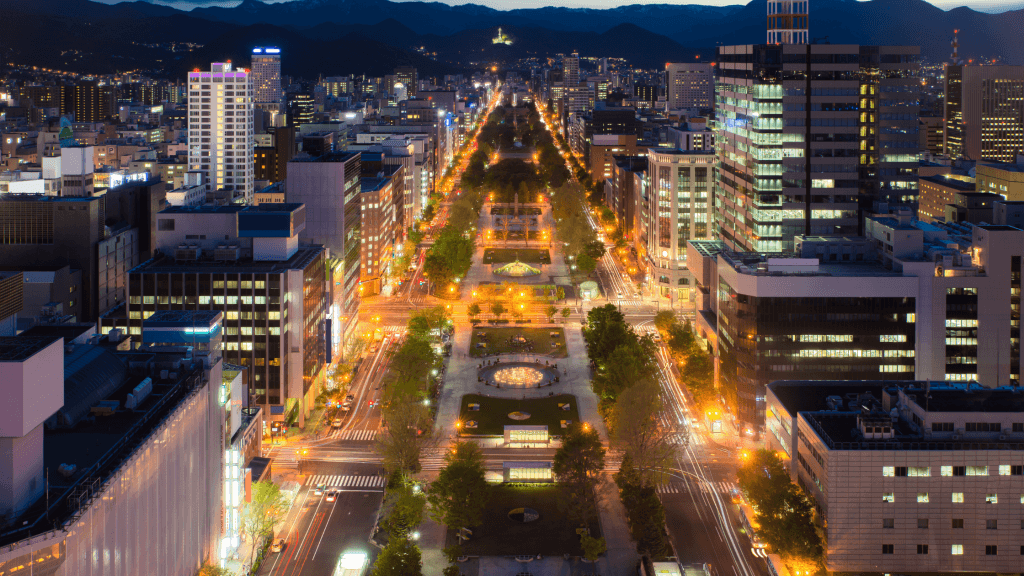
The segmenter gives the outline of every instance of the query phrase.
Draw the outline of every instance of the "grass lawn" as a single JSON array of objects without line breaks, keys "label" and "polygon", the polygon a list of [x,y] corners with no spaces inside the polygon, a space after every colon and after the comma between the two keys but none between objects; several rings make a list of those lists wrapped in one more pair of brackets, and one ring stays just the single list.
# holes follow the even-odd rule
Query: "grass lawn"
[{"label": "grass lawn", "polygon": [[[569,519],[565,495],[557,485],[526,486],[522,485],[499,485],[492,488],[491,495],[483,516],[484,520],[482,526],[472,527],[473,536],[463,544],[463,554],[489,556],[528,555],[558,556],[567,553],[577,556],[582,554],[575,524]],[[523,523],[510,519],[507,514],[511,510],[524,507],[531,508],[539,513],[539,520]],[[600,527],[596,517],[590,524],[591,535],[600,536]],[[449,530],[446,545],[456,543],[455,531]]]},{"label": "grass lawn", "polygon": [[[521,399],[507,398],[497,398],[475,394],[467,394],[461,398],[460,419],[463,423],[474,419],[479,425],[474,429],[465,429],[466,433],[472,435],[501,436],[504,432],[504,425],[548,425],[549,435],[560,435],[562,430],[560,420],[580,421],[576,397],[569,394],[561,394],[550,397]],[[527,412],[531,415],[530,419],[518,421],[509,418],[508,414],[515,411]],[[468,407],[470,403],[480,404],[480,411],[470,411]],[[570,410],[563,410],[557,406],[561,403],[569,403]],[[557,383],[551,388],[557,388]]]},{"label": "grass lawn", "polygon": [[[495,327],[473,327],[470,345],[470,356],[480,357],[489,354],[519,353],[506,343],[515,334],[521,334],[533,342],[533,351],[527,354],[547,355],[558,358],[567,357],[564,329],[560,328]],[[477,349],[477,342],[487,342],[487,349]],[[484,305],[481,317],[492,317]],[[558,333],[557,337],[551,337],[551,332]],[[479,333],[485,334],[487,338],[480,338]],[[557,344],[552,347],[551,343]]]},{"label": "grass lawn", "polygon": [[516,248],[486,248],[484,254],[482,263],[498,265],[512,262],[517,259],[521,262],[529,264],[550,264],[550,255],[548,249]]}]

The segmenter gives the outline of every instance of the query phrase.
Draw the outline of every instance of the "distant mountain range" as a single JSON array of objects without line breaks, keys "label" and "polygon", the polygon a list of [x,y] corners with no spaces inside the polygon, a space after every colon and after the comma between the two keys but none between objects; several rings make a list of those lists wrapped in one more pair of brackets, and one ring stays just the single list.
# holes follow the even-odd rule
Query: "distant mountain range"
[{"label": "distant mountain range", "polygon": [[[300,0],[270,4],[254,0],[245,0],[234,8],[198,8],[188,12],[140,1],[110,5],[84,0],[0,0],[0,61],[95,73],[161,69],[167,76],[180,77],[186,69],[219,60],[247,61],[250,47],[260,44],[281,45],[286,73],[306,77],[355,73],[379,75],[405,63],[418,67],[425,76],[475,68],[483,62],[506,62],[527,56],[543,57],[576,50],[585,56],[625,57],[637,66],[656,67],[667,61],[712,60],[715,46],[764,42],[766,0],[722,7],[657,4],[623,6],[611,9],[545,8],[502,11],[471,4],[455,6],[434,2],[391,2],[387,0]],[[1024,47],[1019,31],[1024,29],[1024,9],[989,15],[966,8],[943,11],[921,0],[814,0],[811,17],[811,36],[834,43],[921,45],[923,55],[934,61],[947,60],[954,27],[960,30],[960,55],[967,57],[996,57],[1008,63],[1024,63]],[[185,42],[204,45],[198,50],[170,53],[158,44]],[[511,46],[490,43],[499,25],[514,41]]]}]

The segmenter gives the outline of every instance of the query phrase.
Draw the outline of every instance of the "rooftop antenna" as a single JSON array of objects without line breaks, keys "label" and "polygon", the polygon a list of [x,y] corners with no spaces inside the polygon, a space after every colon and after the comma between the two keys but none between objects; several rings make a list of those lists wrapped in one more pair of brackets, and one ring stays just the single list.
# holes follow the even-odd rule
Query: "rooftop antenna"
[{"label": "rooftop antenna", "polygon": [[952,64],[960,64],[960,60],[958,56],[958,29],[955,28],[953,38],[951,42],[952,52],[951,56]]}]

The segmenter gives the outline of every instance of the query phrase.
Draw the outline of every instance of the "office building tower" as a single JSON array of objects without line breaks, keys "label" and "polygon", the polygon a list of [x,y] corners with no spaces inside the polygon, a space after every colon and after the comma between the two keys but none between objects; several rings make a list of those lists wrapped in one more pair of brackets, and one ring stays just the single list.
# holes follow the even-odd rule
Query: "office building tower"
[{"label": "office building tower", "polygon": [[411,66],[400,66],[395,68],[393,73],[394,83],[402,83],[405,88],[407,97],[410,98],[417,96],[419,89],[419,81],[417,69]]},{"label": "office building tower", "polygon": [[986,66],[957,63],[947,65],[945,77],[945,134],[944,139],[945,153],[952,158],[965,158],[976,161],[1012,162],[1017,154],[1024,153],[1024,66],[993,65]]},{"label": "office building tower", "polygon": [[254,151],[254,180],[266,180],[272,183],[282,181],[287,178],[287,164],[294,157],[296,145],[295,140],[295,130],[291,127],[278,127],[270,130],[271,141],[268,146],[255,146]]},{"label": "office building tower", "polygon": [[302,240],[321,245],[327,249],[329,257],[341,263],[334,271],[329,303],[331,316],[331,341],[334,358],[343,355],[355,334],[355,329],[358,321],[361,244],[364,237],[361,230],[361,177],[360,154],[356,152],[336,152],[318,157],[295,158],[289,163],[286,196],[287,202],[302,202],[308,210],[305,226],[300,236]]},{"label": "office building tower", "polygon": [[802,234],[857,234],[874,201],[911,206],[917,201],[919,48],[816,44],[720,46],[716,98],[718,173],[716,234],[732,249],[769,252],[792,250],[794,236]]},{"label": "office building tower", "polygon": [[1019,570],[1021,556],[1022,496],[1024,490],[1024,397],[1019,389],[1003,386],[992,390],[973,385],[926,381],[901,382],[882,378],[869,381],[779,381],[770,385],[767,392],[768,420],[767,449],[780,452],[793,480],[813,498],[827,543],[824,564],[829,573],[1000,573]]},{"label": "office building tower", "polygon": [[650,196],[648,210],[644,211],[638,233],[647,240],[639,246],[637,259],[645,271],[650,289],[675,302],[690,302],[689,292],[693,285],[692,275],[687,268],[687,243],[691,240],[710,239],[714,210],[712,193],[714,167],[716,159],[714,151],[689,151],[656,149],[647,149],[646,188]]},{"label": "office building tower", "polygon": [[272,47],[257,47],[252,50],[251,67],[253,95],[256,109],[265,111],[273,115],[282,113],[281,64],[281,49]]},{"label": "office building tower", "polygon": [[189,170],[202,172],[208,191],[226,190],[237,201],[249,203],[253,194],[253,90],[251,74],[244,70],[233,70],[231,63],[213,63],[209,72],[189,72],[189,120],[188,124]]},{"label": "office building tower", "polygon": [[312,123],[315,110],[315,103],[312,95],[308,93],[289,93],[287,96],[287,124],[293,128],[297,128],[303,125]]},{"label": "office building tower", "polygon": [[69,300],[69,307],[80,310],[79,321],[93,321],[101,314],[126,300],[127,272],[150,255],[156,213],[165,199],[164,182],[156,181],[124,186],[109,190],[104,195],[87,197],[66,197],[23,195],[8,195],[0,198],[0,261],[5,266],[25,270],[69,266],[80,271],[82,291]]},{"label": "office building tower", "polygon": [[293,415],[302,426],[326,380],[326,366],[329,361],[327,341],[326,254],[322,246],[300,244],[299,239],[305,224],[305,207],[300,204],[279,203],[242,206],[169,207],[157,215],[157,255],[130,271],[129,297],[125,312],[128,319],[113,317],[113,312],[100,321],[107,328],[127,321],[128,334],[141,334],[144,319],[159,311],[222,311],[224,315],[223,356],[227,363],[247,367],[254,403],[263,406],[269,420],[285,420]]},{"label": "office building tower", "polygon": [[361,206],[360,213],[361,220],[360,227],[363,241],[360,253],[360,295],[380,294],[393,271],[392,262],[395,253],[397,216],[395,195],[396,179],[381,172],[374,176],[365,176],[361,178],[360,191]]},{"label": "office building tower", "polygon": [[666,68],[667,103],[669,110],[713,108],[714,103],[714,81],[712,65],[708,63],[667,63]]},{"label": "office building tower", "polygon": [[926,116],[922,115],[919,120],[919,131],[920,141],[919,146],[922,151],[928,152],[934,155],[939,155],[943,154],[943,141],[944,127],[945,123],[943,118],[939,116]]},{"label": "office building tower", "polygon": [[809,44],[808,28],[809,0],[768,0],[767,5],[767,44]]},{"label": "office building tower", "polygon": [[697,328],[717,350],[721,388],[739,420],[756,432],[764,423],[765,385],[779,379],[838,380],[888,379],[893,380],[925,379],[952,382],[977,382],[989,388],[1005,385],[1020,386],[1021,369],[1020,326],[1020,268],[1024,250],[1024,231],[1009,226],[923,223],[911,219],[906,211],[896,216],[874,216],[867,219],[866,237],[799,237],[795,253],[769,253],[733,252],[717,241],[691,242],[687,264],[697,280]]},{"label": "office building tower", "polygon": [[563,72],[563,84],[566,88],[578,86],[580,82],[580,59],[578,53],[574,52],[569,56],[562,58]]}]

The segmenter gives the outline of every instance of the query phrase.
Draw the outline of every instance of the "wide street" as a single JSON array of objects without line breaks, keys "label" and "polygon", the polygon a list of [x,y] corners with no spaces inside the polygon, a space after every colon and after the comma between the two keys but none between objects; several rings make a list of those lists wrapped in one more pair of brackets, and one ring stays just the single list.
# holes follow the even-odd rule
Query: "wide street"
[{"label": "wide street", "polygon": [[[285,523],[285,550],[266,561],[261,573],[269,576],[327,574],[343,552],[367,552],[371,560],[375,551],[368,541],[381,501],[384,481],[373,441],[380,427],[379,401],[391,354],[402,342],[406,323],[413,312],[439,305],[449,306],[455,324],[453,356],[446,359],[447,371],[438,407],[437,424],[450,437],[457,421],[461,394],[476,390],[476,360],[468,358],[470,325],[467,312],[475,287],[493,281],[492,265],[482,262],[486,246],[506,247],[498,240],[490,203],[483,205],[477,226],[480,236],[470,271],[462,281],[460,300],[439,300],[419,288],[422,260],[414,261],[415,271],[395,294],[363,299],[360,310],[361,335],[372,342],[354,376],[349,393],[354,397],[349,411],[328,414],[321,434],[271,450],[275,468],[288,469],[297,489],[297,497]],[[711,576],[762,576],[767,573],[762,551],[754,548],[742,529],[737,505],[732,502],[741,443],[735,431],[725,422],[722,432],[710,433],[702,416],[694,412],[664,344],[659,344],[658,358],[666,408],[661,420],[675,430],[681,441],[674,468],[664,470],[667,481],[656,489],[665,506],[670,540],[680,564],[707,566]],[[591,278],[598,281],[603,297],[582,301],[573,294],[555,306],[572,310],[567,319],[557,315],[555,325],[564,327],[570,358],[562,360],[569,368],[561,391],[575,394],[580,405],[581,418],[602,426],[590,388],[588,362],[580,328],[589,309],[611,303],[617,306],[638,331],[654,332],[653,316],[671,304],[637,288],[636,276],[625,268],[610,244]],[[558,443],[543,447],[510,447],[498,440],[481,441],[489,478],[498,478],[505,461],[550,461]],[[566,262],[555,243],[519,240],[506,243],[508,247],[550,248],[551,258],[533,283],[570,285]],[[424,567],[436,561],[444,541],[443,530],[424,531]],[[544,310],[548,303],[523,304],[523,317],[536,325],[548,324]],[[427,478],[443,465],[444,443],[434,452],[420,460]],[[628,565],[628,535],[625,543],[609,541],[609,563],[617,553],[620,568]],[[451,205],[441,201],[425,242],[443,228]],[[549,204],[528,204],[542,209],[537,228],[554,233]],[[612,533],[618,512],[602,507],[602,521]],[[458,196],[462,164],[456,167],[447,193]],[[622,457],[613,449],[606,460],[606,472],[615,472]],[[676,303],[678,317],[693,317]],[[598,231],[598,224],[588,212],[589,224]]]}]

